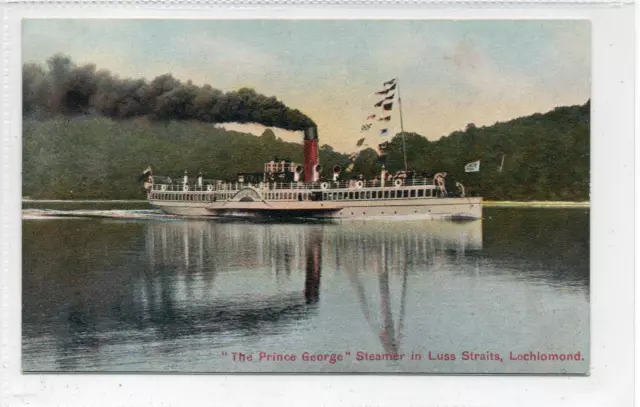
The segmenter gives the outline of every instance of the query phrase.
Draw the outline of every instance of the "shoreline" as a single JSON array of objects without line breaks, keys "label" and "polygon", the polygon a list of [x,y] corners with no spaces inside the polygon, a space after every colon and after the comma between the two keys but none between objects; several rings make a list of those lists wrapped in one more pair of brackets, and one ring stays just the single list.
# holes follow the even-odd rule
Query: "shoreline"
[{"label": "shoreline", "polygon": [[[483,206],[500,207],[538,207],[577,208],[590,208],[590,202],[562,201],[483,201]],[[147,203],[147,200],[102,200],[98,199],[82,200],[49,199],[29,199],[23,198],[22,203]]]},{"label": "shoreline", "polygon": [[22,201],[24,203],[146,203],[148,200],[128,200],[124,199],[118,200],[112,200],[88,199],[86,200],[82,199],[78,200],[66,199],[29,199],[23,198]]},{"label": "shoreline", "polygon": [[566,208],[590,208],[590,202],[588,201],[583,202],[567,201],[483,201],[483,206],[504,207],[543,207]]}]

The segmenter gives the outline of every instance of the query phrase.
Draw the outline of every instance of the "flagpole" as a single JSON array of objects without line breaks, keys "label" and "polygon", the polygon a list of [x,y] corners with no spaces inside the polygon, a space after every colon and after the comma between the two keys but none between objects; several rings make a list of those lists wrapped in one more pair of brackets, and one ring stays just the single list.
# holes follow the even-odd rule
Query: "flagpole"
[{"label": "flagpole", "polygon": [[398,104],[399,108],[400,120],[402,140],[403,151],[404,163],[405,172],[407,172],[408,171],[407,164],[406,147],[404,130],[403,123],[402,107],[399,80],[400,79],[396,78],[396,82],[398,97]]}]

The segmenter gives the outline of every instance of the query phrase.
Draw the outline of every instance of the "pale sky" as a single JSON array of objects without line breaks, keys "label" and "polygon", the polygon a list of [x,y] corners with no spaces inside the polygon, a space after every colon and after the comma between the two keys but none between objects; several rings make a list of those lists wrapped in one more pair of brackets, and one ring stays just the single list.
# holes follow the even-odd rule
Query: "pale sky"
[{"label": "pale sky", "polygon": [[[590,23],[584,20],[429,21],[339,20],[58,20],[25,20],[23,28],[23,61],[41,63],[56,53],[68,54],[77,64],[92,63],[121,77],[150,79],[168,72],[183,81],[191,80],[196,84],[208,84],[225,92],[247,86],[267,96],[275,96],[290,107],[301,110],[317,123],[321,144],[329,144],[343,152],[351,152],[360,138],[367,137],[365,144],[373,146],[390,138],[378,135],[378,128],[388,127],[391,136],[400,129],[397,101],[391,112],[392,119],[387,127],[376,122],[368,133],[360,131],[369,114],[378,113],[372,105],[381,99],[373,93],[382,89],[382,83],[397,76],[400,86],[405,131],[416,132],[433,140],[472,123],[480,126],[552,109],[557,106],[585,103],[590,97]],[[276,131],[286,141],[301,141],[300,134]],[[228,127],[262,133],[262,126],[233,125]]]}]

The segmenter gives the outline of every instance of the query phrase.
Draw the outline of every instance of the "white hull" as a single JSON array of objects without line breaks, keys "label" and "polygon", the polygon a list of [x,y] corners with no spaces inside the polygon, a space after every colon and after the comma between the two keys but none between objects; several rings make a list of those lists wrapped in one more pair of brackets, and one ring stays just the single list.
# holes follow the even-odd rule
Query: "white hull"
[{"label": "white hull", "polygon": [[194,202],[149,200],[151,204],[168,214],[186,217],[218,217],[222,218],[235,217],[270,217],[354,220],[363,219],[482,219],[482,198],[418,198],[420,199],[342,201],[303,202],[290,201],[286,202],[238,202],[234,201],[216,202]]}]

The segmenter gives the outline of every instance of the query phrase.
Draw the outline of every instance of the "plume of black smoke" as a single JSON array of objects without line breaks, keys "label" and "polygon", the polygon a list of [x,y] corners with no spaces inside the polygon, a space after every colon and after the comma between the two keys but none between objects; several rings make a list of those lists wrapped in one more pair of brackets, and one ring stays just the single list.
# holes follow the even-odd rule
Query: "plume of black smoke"
[{"label": "plume of black smoke", "polygon": [[196,86],[190,82],[184,83],[167,74],[157,77],[148,83],[144,80],[121,79],[105,70],[97,71],[95,65],[76,66],[69,57],[58,54],[48,59],[47,70],[36,64],[23,64],[23,114],[28,115],[33,114],[66,115],[97,114],[116,119],[125,119],[144,116],[157,121],[178,120],[192,120],[215,123],[256,123],[291,130],[300,130],[315,125],[311,119],[298,110],[288,108],[274,97],[267,97],[247,88],[225,93],[208,85]]}]

